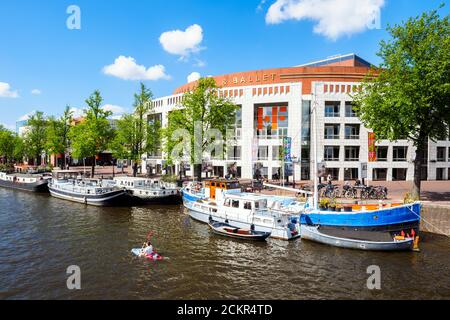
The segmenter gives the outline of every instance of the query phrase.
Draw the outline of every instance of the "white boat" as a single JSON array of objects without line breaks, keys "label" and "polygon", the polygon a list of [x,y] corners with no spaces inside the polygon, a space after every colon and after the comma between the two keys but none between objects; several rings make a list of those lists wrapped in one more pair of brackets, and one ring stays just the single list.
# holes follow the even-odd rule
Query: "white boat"
[{"label": "white boat", "polygon": [[65,170],[63,171],[55,171],[51,180],[48,185],[49,190],[51,195],[57,198],[90,205],[99,206],[106,206],[125,205],[129,203],[130,198],[126,190],[116,187],[114,182],[112,180],[92,179],[84,179],[79,171],[73,171]]},{"label": "white boat", "polygon": [[180,195],[179,188],[173,183],[164,182],[160,180],[135,177],[115,177],[113,180],[117,187],[126,189],[133,198],[135,200],[142,202],[161,202],[176,203],[180,201]]},{"label": "white boat", "polygon": [[354,249],[372,251],[404,251],[413,250],[414,242],[414,237],[397,239],[397,237],[391,237],[389,233],[366,232],[364,236],[358,237],[348,238],[348,236],[344,237],[334,234],[333,230],[324,231],[318,226],[313,226],[301,225],[301,238],[333,246],[350,249]]}]

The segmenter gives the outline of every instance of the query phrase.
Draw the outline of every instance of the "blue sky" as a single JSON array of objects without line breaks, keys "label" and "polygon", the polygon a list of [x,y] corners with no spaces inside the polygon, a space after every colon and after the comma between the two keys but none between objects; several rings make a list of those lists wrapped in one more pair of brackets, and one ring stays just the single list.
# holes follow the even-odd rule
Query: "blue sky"
[{"label": "blue sky", "polygon": [[[229,0],[162,1],[158,0],[70,0],[1,0],[0,5],[0,29],[3,33],[0,54],[0,123],[12,128],[17,120],[26,114],[36,110],[44,111],[48,115],[60,115],[66,105],[81,109],[85,107],[84,100],[96,89],[100,90],[108,107],[115,112],[131,111],[134,92],[138,90],[140,80],[151,88],[156,97],[168,95],[177,87],[187,82],[187,76],[196,71],[203,76],[258,69],[293,66],[337,54],[354,53],[375,64],[380,62],[376,54],[380,39],[387,39],[386,26],[438,7],[440,3],[447,3],[440,13],[449,13],[449,4],[442,0]],[[380,29],[362,28],[359,19],[367,6],[380,7]],[[79,6],[81,14],[81,30],[67,29],[67,8],[71,5]]]}]

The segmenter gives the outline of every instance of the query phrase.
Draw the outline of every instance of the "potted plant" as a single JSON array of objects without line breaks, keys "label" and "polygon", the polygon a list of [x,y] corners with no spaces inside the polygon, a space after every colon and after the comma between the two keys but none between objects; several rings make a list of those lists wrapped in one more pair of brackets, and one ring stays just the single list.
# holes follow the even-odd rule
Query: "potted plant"
[{"label": "potted plant", "polygon": [[336,211],[336,201],[333,199],[328,205],[329,212],[330,211]]},{"label": "potted plant", "polygon": [[343,205],[344,212],[352,212],[352,205],[345,205],[344,207]]},{"label": "potted plant", "polygon": [[329,200],[328,198],[322,198],[319,203],[319,208],[322,210],[326,210],[328,208]]}]

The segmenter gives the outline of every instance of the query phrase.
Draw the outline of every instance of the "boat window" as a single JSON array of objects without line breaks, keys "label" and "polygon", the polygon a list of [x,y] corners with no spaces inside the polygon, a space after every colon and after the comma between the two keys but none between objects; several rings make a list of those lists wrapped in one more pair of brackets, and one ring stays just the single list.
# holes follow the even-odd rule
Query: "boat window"
[{"label": "boat window", "polygon": [[230,199],[226,199],[225,204],[224,202],[224,206],[230,207],[231,200]]},{"label": "boat window", "polygon": [[239,201],[237,200],[232,200],[232,207],[235,208],[239,208]]},{"label": "boat window", "polygon": [[258,210],[260,206],[259,203],[260,202],[255,202],[255,209]]},{"label": "boat window", "polygon": [[253,209],[252,208],[252,206],[251,202],[245,202],[244,205],[244,209],[249,210]]}]

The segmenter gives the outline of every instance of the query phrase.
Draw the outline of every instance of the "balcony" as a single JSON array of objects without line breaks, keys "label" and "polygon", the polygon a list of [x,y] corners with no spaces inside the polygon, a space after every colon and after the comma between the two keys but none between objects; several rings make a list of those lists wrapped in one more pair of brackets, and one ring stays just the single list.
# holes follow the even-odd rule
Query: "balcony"
[{"label": "balcony", "polygon": [[360,135],[358,134],[346,134],[345,137],[346,140],[358,140],[360,139]]},{"label": "balcony", "polygon": [[281,139],[288,136],[288,128],[279,128],[277,129],[260,129],[256,130],[255,135],[256,135],[258,139]]}]

